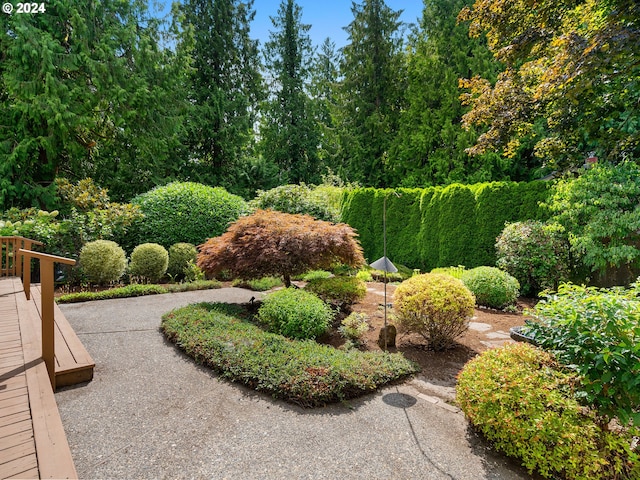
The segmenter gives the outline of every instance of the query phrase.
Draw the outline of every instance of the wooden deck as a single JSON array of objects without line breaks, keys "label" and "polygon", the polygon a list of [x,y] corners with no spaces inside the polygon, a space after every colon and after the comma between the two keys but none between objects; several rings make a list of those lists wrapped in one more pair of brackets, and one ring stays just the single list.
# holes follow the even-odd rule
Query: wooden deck
[{"label": "wooden deck", "polygon": [[[26,299],[21,282],[17,277],[0,278],[0,479],[13,478],[78,478],[75,469],[54,396],[46,366],[41,357],[42,353],[39,312],[35,301]],[[64,338],[67,322],[61,314],[56,319],[62,326],[56,330]],[[68,350],[69,342],[57,342],[57,345],[66,345],[61,351]],[[63,367],[66,361],[55,362]],[[72,347],[77,338],[74,333],[75,340],[70,341]],[[67,357],[66,352],[59,357]]]}]

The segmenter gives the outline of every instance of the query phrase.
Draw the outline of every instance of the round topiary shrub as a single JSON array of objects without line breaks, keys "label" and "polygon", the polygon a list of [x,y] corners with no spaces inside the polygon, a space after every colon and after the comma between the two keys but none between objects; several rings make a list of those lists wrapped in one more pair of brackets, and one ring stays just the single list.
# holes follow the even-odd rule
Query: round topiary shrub
[{"label": "round topiary shrub", "polygon": [[197,245],[203,243],[209,238],[220,236],[229,225],[247,211],[247,203],[240,197],[229,193],[222,187],[211,187],[191,182],[175,182],[164,186],[158,187],[133,199],[132,204],[139,205],[145,217],[134,225],[138,242],[152,242],[161,244],[166,248],[178,242],[187,242]]},{"label": "round topiary shrub", "polygon": [[497,257],[496,266],[507,272],[518,280],[523,295],[530,295],[537,296],[543,289],[557,289],[560,282],[568,280],[570,270],[568,241],[560,231],[557,225],[550,225],[537,221],[527,221],[507,224],[497,239],[496,246]]},{"label": "round topiary shrub", "polygon": [[83,246],[80,253],[79,260],[82,269],[92,283],[102,285],[117,281],[125,272],[127,264],[126,255],[124,251],[117,243],[107,240],[98,240],[87,243]]},{"label": "round topiary shrub", "polygon": [[180,280],[185,278],[186,271],[189,267],[189,262],[195,263],[197,255],[197,250],[193,244],[181,242],[172,245],[168,250],[169,258],[167,272],[174,280]]},{"label": "round topiary shrub", "polygon": [[457,391],[457,402],[470,421],[498,449],[510,456],[520,459],[530,473],[536,471],[546,478],[588,479],[637,478],[640,468],[637,455],[630,450],[630,440],[598,426],[593,416],[575,400],[572,388],[575,378],[561,370],[551,355],[527,344],[521,343],[488,350],[467,363],[458,376]]},{"label": "round topiary shrub", "polygon": [[315,294],[323,300],[341,310],[346,311],[353,304],[364,298],[366,294],[366,286],[365,282],[355,277],[341,277],[316,278],[309,281],[304,289]]},{"label": "round topiary shrub", "polygon": [[454,340],[468,329],[469,320],[473,316],[475,303],[474,296],[461,281],[446,274],[429,274],[415,275],[398,286],[394,294],[394,309],[401,327],[410,332],[417,333],[423,337],[434,350],[442,350],[451,346]]},{"label": "round topiary shrub", "polygon": [[144,277],[152,282],[156,282],[164,275],[167,270],[169,258],[167,250],[159,244],[153,243],[146,243],[135,247],[131,255],[130,266],[129,271],[131,275]]},{"label": "round topiary shrub", "polygon": [[475,295],[477,304],[492,308],[501,309],[511,305],[515,304],[519,294],[519,282],[513,277],[507,273],[495,267],[481,266],[466,271],[462,274],[461,279],[467,288]]},{"label": "round topiary shrub", "polygon": [[330,307],[317,296],[304,290],[293,288],[288,288],[274,292],[266,297],[258,312],[259,319],[268,327],[269,331],[283,335],[290,338],[299,339],[313,339],[322,334],[327,330],[333,317],[333,313]]},{"label": "round topiary shrub", "polygon": [[279,186],[267,191],[257,190],[255,199],[250,202],[251,209],[270,209],[292,214],[307,214],[312,216],[317,219],[333,222],[337,222],[339,218],[339,210],[331,205],[331,199],[329,195],[317,195],[312,188],[304,184],[289,184]]}]

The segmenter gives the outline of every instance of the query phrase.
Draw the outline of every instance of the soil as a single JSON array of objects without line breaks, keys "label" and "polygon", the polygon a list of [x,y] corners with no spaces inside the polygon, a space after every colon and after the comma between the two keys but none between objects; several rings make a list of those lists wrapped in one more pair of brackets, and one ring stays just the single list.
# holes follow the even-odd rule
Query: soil
[{"label": "soil", "polygon": [[[476,308],[475,315],[470,323],[470,328],[461,337],[457,338],[452,348],[437,352],[429,349],[425,339],[417,334],[398,333],[395,347],[387,348],[391,352],[401,351],[404,356],[416,362],[423,368],[418,378],[424,382],[445,387],[454,387],[457,374],[470,359],[489,348],[496,347],[512,341],[509,337],[509,331],[511,327],[523,325],[526,318],[522,312],[525,308],[532,308],[536,301],[532,299],[520,298],[517,304],[517,311],[513,313],[490,309]],[[384,325],[384,283],[367,283],[367,295],[363,300],[352,307],[352,311],[364,313],[368,316],[369,331],[365,333],[361,348],[365,350],[381,350],[378,341],[380,330]],[[320,340],[338,347],[345,342],[335,330]],[[392,306],[387,311],[387,321],[391,324],[393,295],[396,287],[390,283],[387,287],[387,304]]]}]

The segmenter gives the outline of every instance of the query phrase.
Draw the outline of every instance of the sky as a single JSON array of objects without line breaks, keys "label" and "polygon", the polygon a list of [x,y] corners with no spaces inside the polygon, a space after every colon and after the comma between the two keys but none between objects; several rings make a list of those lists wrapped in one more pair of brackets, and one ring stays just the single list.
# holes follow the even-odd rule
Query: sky
[{"label": "sky", "polygon": [[[302,8],[302,22],[311,25],[309,35],[314,45],[318,46],[329,36],[336,44],[339,49],[347,43],[347,35],[343,28],[353,20],[351,9],[352,0],[297,0],[297,4]],[[269,16],[276,16],[280,0],[254,0],[255,18],[251,26],[251,38],[259,39],[262,46],[269,39],[269,30],[274,30]],[[408,23],[417,23],[422,13],[423,5],[423,0],[386,0],[387,6],[396,11],[402,9],[401,21]],[[169,12],[171,3],[169,0],[159,2],[165,5],[165,11]],[[149,0],[151,4],[155,0]],[[361,0],[356,1],[361,4]]]}]

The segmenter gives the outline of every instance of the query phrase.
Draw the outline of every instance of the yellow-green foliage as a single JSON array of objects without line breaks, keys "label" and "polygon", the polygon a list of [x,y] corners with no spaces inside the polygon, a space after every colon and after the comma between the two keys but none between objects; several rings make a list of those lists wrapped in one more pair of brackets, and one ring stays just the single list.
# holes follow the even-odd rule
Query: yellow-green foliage
[{"label": "yellow-green foliage", "polygon": [[197,251],[194,245],[182,242],[171,245],[168,251],[169,257],[169,261],[167,269],[167,273],[171,275],[175,281],[175,279],[181,279],[185,277],[186,271],[189,267],[189,262],[195,263],[197,255]]},{"label": "yellow-green foliage", "polygon": [[424,337],[432,349],[441,350],[451,346],[455,338],[465,332],[468,328],[469,321],[474,312],[475,299],[473,295],[460,280],[445,274],[434,274],[430,273],[413,276],[397,287],[394,296],[394,308],[400,325],[408,331],[417,333]]},{"label": "yellow-green foliage", "polygon": [[151,243],[147,243],[135,247],[131,255],[130,272],[132,275],[145,277],[152,282],[159,280],[167,270],[169,258],[167,250],[159,244]]},{"label": "yellow-green foliage", "polygon": [[127,265],[125,252],[117,243],[107,240],[97,240],[87,243],[82,247],[79,258],[80,264],[84,272],[92,283],[101,285],[116,281],[123,275]]},{"label": "yellow-green foliage", "polygon": [[515,344],[486,351],[469,362],[458,375],[457,394],[458,404],[474,426],[480,430],[495,447],[508,455],[520,459],[529,472],[535,471],[547,478],[559,478],[589,480],[608,479],[638,479],[640,472],[637,455],[630,450],[630,439],[598,427],[593,416],[577,403],[571,390],[575,380],[562,371],[551,355],[527,344]]}]

